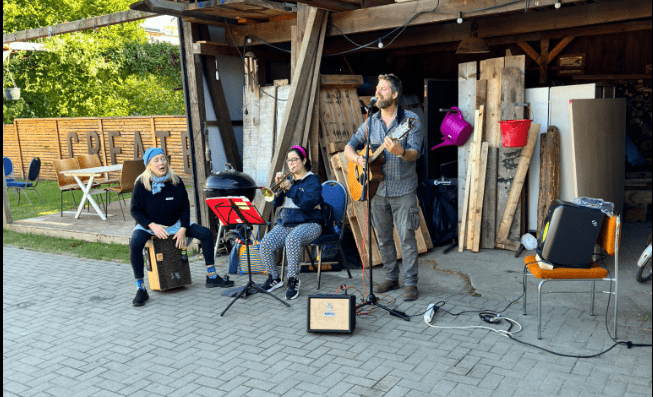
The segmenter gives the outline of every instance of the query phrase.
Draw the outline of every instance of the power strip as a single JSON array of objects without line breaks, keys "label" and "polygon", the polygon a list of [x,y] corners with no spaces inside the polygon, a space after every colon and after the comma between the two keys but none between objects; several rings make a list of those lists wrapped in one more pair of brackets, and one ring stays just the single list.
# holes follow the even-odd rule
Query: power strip
[{"label": "power strip", "polygon": [[435,308],[435,304],[431,303],[427,308],[426,312],[424,314],[424,318],[425,322],[430,324],[434,316],[436,310]]}]

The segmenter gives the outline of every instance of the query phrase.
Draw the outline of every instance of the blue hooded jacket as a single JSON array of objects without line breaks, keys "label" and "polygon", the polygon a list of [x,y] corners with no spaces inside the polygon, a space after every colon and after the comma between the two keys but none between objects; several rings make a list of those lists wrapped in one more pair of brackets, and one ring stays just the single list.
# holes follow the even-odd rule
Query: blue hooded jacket
[{"label": "blue hooded jacket", "polygon": [[274,208],[282,206],[282,210],[278,218],[276,223],[288,227],[292,227],[306,223],[314,223],[323,224],[323,219],[320,207],[322,200],[322,186],[318,176],[309,171],[301,180],[295,180],[291,181],[291,186],[288,191],[280,193],[274,201]]}]

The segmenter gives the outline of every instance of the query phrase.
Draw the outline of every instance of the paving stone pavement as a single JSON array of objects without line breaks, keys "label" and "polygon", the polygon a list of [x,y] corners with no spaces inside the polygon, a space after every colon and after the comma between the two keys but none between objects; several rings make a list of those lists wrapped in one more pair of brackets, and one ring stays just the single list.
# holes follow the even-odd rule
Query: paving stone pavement
[{"label": "paving stone pavement", "polygon": [[[406,322],[376,308],[367,316],[359,316],[353,335],[310,334],[306,332],[306,296],[318,292],[315,274],[302,274],[300,296],[287,307],[261,293],[236,302],[222,318],[219,314],[232,299],[221,295],[221,289],[205,289],[203,263],[195,258],[191,265],[193,285],[168,292],[150,292],[151,299],[143,308],[130,305],[135,289],[130,265],[50,254],[4,246],[3,251],[3,396],[452,396],[651,396],[651,348],[616,347],[598,358],[581,359],[557,356],[517,343],[497,333],[483,329],[439,329],[427,327],[420,315]],[[606,331],[604,306],[597,306],[597,316],[590,318],[584,305],[578,309],[545,307],[543,340],[536,340],[536,315],[522,316],[521,301],[510,306],[504,314],[525,326],[515,337],[562,353],[590,355],[610,347],[613,343]],[[399,309],[410,314],[421,314],[430,302],[446,301],[444,308],[455,312],[463,310],[502,310],[509,301],[470,296],[457,276],[433,272],[425,283],[420,279],[420,298],[413,302],[401,302],[401,290],[391,292]],[[620,338],[651,344],[650,318],[643,328],[636,318],[620,318]],[[332,293],[342,283],[362,289],[361,271],[354,271],[354,279],[348,280],[345,273],[323,273],[321,293]],[[452,317],[439,311],[432,324],[443,326],[465,326],[484,325],[475,313]],[[246,276],[235,276],[236,285],[244,285]],[[535,301],[531,300],[528,312],[535,313]],[[421,276],[429,272],[428,266],[421,266]],[[262,282],[265,276],[255,275],[255,281]],[[274,292],[283,297],[285,288]],[[495,328],[507,329],[505,323]]]}]

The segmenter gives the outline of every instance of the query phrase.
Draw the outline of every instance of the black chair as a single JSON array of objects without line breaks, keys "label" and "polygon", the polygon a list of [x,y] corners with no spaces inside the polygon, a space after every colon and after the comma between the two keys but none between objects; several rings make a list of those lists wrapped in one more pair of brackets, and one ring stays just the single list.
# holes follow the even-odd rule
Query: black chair
[{"label": "black chair", "polygon": [[15,193],[17,197],[17,205],[21,204],[20,203],[20,192],[23,193],[30,203],[31,206],[33,204],[26,193],[26,190],[34,190],[41,201],[44,202],[39,193],[36,189],[38,182],[41,167],[41,163],[40,158],[36,157],[31,160],[29,167],[28,176],[26,181],[20,181],[14,180],[7,183],[7,189],[11,188],[15,189]]}]

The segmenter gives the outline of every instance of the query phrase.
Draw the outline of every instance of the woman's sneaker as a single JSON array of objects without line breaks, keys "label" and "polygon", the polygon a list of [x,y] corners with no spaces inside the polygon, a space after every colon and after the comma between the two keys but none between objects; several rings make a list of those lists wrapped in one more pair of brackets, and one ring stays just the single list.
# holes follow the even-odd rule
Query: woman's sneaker
[{"label": "woman's sneaker", "polygon": [[137,293],[132,303],[133,303],[134,306],[143,306],[148,299],[149,299],[149,295],[147,291],[148,290],[137,288]]},{"label": "woman's sneaker", "polygon": [[288,300],[296,299],[299,294],[300,280],[296,278],[289,278],[288,281],[288,285],[285,298]]},{"label": "woman's sneaker", "polygon": [[268,292],[271,292],[283,286],[283,283],[280,278],[277,277],[276,279],[271,276],[268,276],[268,279],[263,283],[262,288],[263,289]]}]

